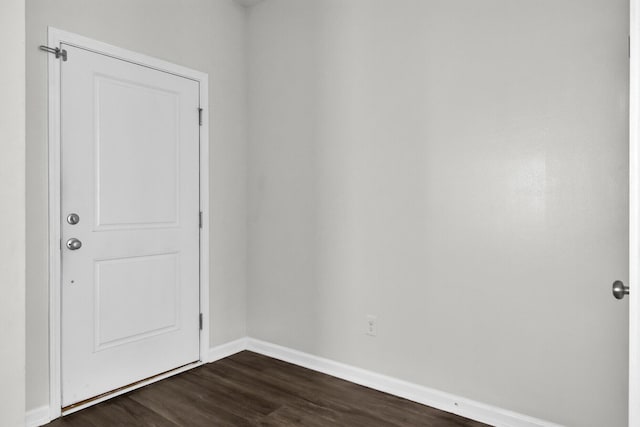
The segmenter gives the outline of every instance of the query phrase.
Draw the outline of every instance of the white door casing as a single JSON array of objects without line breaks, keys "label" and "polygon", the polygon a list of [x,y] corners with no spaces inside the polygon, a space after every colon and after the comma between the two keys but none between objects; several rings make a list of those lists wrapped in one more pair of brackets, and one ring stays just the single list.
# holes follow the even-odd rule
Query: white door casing
[{"label": "white door casing", "polygon": [[[206,118],[199,124],[198,108],[206,106],[206,75],[54,29],[50,29],[50,45],[65,49],[69,57],[66,62],[50,57],[50,170],[51,239],[59,238],[60,249],[51,255],[51,357],[52,375],[51,418],[58,417],[61,408],[202,359],[203,349],[208,349],[208,267],[208,250],[207,180]],[[73,237],[82,242],[82,248],[69,250],[65,243]],[[65,218],[71,213],[79,214],[79,224],[69,224]],[[204,316],[203,331],[199,329],[199,312]],[[203,210],[202,231],[198,215]]]},{"label": "white door casing", "polygon": [[629,399],[628,405],[629,411],[629,427],[640,427],[640,339],[638,335],[640,331],[640,289],[639,285],[640,273],[640,113],[640,0],[631,0],[630,7],[630,100],[630,131],[629,152],[630,158],[629,205],[629,285],[630,290],[629,297]]}]

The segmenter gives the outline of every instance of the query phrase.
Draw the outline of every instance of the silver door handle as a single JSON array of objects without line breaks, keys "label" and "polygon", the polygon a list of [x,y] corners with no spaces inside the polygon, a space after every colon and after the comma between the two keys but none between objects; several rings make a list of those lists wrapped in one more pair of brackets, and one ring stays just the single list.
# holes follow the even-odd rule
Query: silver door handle
[{"label": "silver door handle", "polygon": [[629,294],[629,287],[624,285],[625,284],[621,281],[618,280],[612,283],[612,291],[613,295],[616,299],[620,300],[624,298],[624,296]]},{"label": "silver door handle", "polygon": [[66,243],[67,248],[71,250],[77,250],[81,248],[82,247],[82,243],[79,239],[75,238],[70,238]]},{"label": "silver door handle", "polygon": [[67,221],[70,225],[74,225],[78,223],[80,220],[80,219],[79,215],[75,213],[72,213],[67,216]]}]

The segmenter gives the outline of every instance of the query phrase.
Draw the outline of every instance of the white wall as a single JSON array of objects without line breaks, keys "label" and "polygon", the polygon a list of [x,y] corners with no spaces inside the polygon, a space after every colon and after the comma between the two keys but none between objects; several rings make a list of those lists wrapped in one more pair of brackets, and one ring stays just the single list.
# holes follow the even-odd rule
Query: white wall
[{"label": "white wall", "polygon": [[0,425],[8,427],[24,426],[25,389],[25,183],[25,0],[3,0],[0,4],[0,37],[5,45],[0,60],[0,283],[0,335],[2,342],[0,350]]},{"label": "white wall", "polygon": [[210,293],[211,325],[211,345],[215,346],[246,335],[246,158],[245,19],[244,9],[231,0],[137,0],[57,0],[27,0],[27,253],[27,409],[48,404],[48,296],[47,245],[47,55],[37,50],[38,45],[47,43],[47,26],[52,26],[209,73],[209,93],[211,197],[211,289]]},{"label": "white wall", "polygon": [[[269,0],[254,7],[249,14],[249,77],[250,133],[249,160],[249,282],[248,323],[251,336],[569,426],[626,426],[627,349],[627,303],[612,300],[609,286],[614,279],[627,280],[627,224],[628,4],[626,0],[535,1],[515,0]],[[366,314],[378,315],[378,337],[364,335]]]}]

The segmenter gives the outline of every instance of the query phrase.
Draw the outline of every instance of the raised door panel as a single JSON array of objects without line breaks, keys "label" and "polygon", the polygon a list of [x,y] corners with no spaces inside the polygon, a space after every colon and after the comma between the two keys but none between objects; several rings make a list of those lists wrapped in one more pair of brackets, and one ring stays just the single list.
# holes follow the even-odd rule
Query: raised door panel
[{"label": "raised door panel", "polygon": [[137,84],[99,75],[95,77],[96,145],[96,225],[97,229],[108,229],[171,226],[178,225],[180,139],[179,94],[160,88]]}]

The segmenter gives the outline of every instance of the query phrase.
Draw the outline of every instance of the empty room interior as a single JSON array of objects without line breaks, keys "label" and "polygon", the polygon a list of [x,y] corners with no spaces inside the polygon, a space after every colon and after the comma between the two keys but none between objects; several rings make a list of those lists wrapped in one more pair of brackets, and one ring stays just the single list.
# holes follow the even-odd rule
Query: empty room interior
[{"label": "empty room interior", "polygon": [[0,206],[0,337],[0,426],[209,426],[256,425],[598,427],[640,426],[640,295],[635,297],[640,271],[640,135],[637,129],[640,94],[640,12],[633,0],[1,0],[0,29],[6,43],[0,62]]}]

